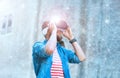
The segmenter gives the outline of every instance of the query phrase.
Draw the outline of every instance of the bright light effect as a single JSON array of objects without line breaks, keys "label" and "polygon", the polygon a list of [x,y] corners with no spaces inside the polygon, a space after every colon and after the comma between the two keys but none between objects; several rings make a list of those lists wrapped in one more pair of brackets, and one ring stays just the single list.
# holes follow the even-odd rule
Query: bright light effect
[{"label": "bright light effect", "polygon": [[51,17],[51,20],[49,20],[53,23],[57,23],[61,20],[60,16],[54,15],[56,16]]},{"label": "bright light effect", "polygon": [[50,23],[55,24],[53,25],[57,26],[57,29],[62,31],[66,30],[68,26],[67,25],[65,21],[63,16],[59,14],[58,16],[58,14],[56,15],[51,16],[50,21]]},{"label": "bright light effect", "polygon": [[6,13],[4,12],[9,12],[9,11],[12,7],[10,4],[10,2],[6,0],[1,0],[3,1],[0,0],[0,14],[2,12]]}]

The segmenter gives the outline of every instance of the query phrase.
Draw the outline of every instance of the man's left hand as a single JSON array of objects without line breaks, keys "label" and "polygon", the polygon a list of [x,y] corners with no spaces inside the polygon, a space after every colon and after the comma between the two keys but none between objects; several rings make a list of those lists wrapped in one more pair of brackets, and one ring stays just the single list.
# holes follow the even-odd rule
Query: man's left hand
[{"label": "man's left hand", "polygon": [[75,37],[73,35],[70,27],[69,27],[64,31],[63,32],[63,36],[67,38],[69,40],[71,40]]}]

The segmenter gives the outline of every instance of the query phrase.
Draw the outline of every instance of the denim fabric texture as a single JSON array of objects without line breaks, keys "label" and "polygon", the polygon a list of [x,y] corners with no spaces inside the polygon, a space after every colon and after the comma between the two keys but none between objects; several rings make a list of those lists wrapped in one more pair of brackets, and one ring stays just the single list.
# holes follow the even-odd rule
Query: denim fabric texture
[{"label": "denim fabric texture", "polygon": [[[47,42],[47,40],[42,41],[44,42],[38,42],[34,43],[33,48],[32,52],[33,51],[32,55],[33,59],[34,70],[36,75],[36,78],[51,78],[51,74],[50,71],[52,64],[52,56],[54,55],[49,55],[46,53],[45,46]],[[76,54],[71,50],[69,50],[62,46],[58,43],[57,42],[57,47],[58,53],[60,56],[60,58],[62,62],[62,66],[64,74],[64,78],[70,78],[69,67],[68,63],[80,63],[80,61]]]}]

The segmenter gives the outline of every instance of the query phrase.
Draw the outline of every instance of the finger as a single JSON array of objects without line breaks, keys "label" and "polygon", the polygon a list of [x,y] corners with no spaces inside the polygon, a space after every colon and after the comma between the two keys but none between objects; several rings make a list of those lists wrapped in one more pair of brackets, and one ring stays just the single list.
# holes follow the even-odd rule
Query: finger
[{"label": "finger", "polygon": [[63,31],[63,35],[67,34],[66,33],[66,31]]},{"label": "finger", "polygon": [[68,33],[72,32],[71,31],[71,28],[69,26],[67,29]]},{"label": "finger", "polygon": [[72,30],[69,26],[69,31],[72,32]]},{"label": "finger", "polygon": [[49,23],[49,31],[52,32],[53,28],[53,27],[52,23]]}]

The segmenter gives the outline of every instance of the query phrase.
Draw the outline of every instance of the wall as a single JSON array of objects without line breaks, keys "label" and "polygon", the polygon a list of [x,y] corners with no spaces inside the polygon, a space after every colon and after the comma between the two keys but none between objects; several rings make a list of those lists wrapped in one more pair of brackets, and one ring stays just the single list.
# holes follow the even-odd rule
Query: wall
[{"label": "wall", "polygon": [[86,3],[88,3],[87,8],[89,9],[86,11],[87,15],[87,33],[88,31],[87,38],[87,50],[86,52],[88,60],[86,61],[86,65],[85,74],[84,78],[119,78],[120,76],[120,67],[119,63],[120,55],[119,50],[120,52],[120,31],[119,33],[120,27],[120,9],[119,11],[120,4],[119,6],[120,1],[118,0],[113,0],[115,1],[109,0],[102,0],[100,1],[90,0]]},{"label": "wall", "polygon": [[33,43],[32,43],[34,38],[33,37],[34,32],[35,30],[34,28],[36,24],[37,13],[37,7],[38,5],[37,0],[34,0],[34,2],[31,0],[27,1],[27,0],[8,0],[0,0],[0,71],[0,78],[29,78],[34,76],[34,73],[32,68],[31,51],[32,47],[31,47]]},{"label": "wall", "polygon": [[[41,25],[43,21],[48,19],[51,17],[48,17],[56,14],[59,15],[59,14],[63,16],[63,17],[68,23],[71,26],[73,33],[77,39],[78,43],[80,44],[84,51],[87,57],[86,61],[82,63],[78,64],[70,64],[70,68],[71,78],[119,78],[120,76],[120,67],[119,63],[120,55],[120,30],[120,9],[119,11],[120,5],[119,6],[120,1],[118,0],[65,0],[33,0],[25,0],[16,0],[18,1],[12,0],[13,1],[7,0],[1,0],[0,3],[0,71],[0,78],[35,78],[35,75],[33,69],[32,59],[31,55],[32,55],[31,49],[32,51],[32,46],[35,41],[43,41],[44,37],[41,32]],[[73,49],[71,45],[69,44],[68,40],[64,38],[63,40],[66,42],[66,48]]]}]

